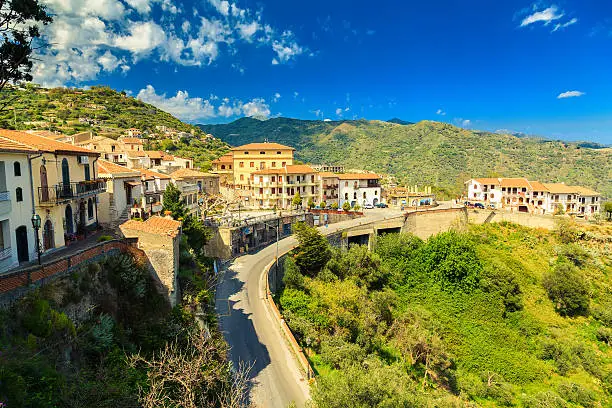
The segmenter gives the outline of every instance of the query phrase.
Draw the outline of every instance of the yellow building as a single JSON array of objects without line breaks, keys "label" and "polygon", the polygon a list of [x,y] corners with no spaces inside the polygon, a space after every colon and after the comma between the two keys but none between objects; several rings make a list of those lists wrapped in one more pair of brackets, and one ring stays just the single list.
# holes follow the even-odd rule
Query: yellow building
[{"label": "yellow building", "polygon": [[248,189],[249,187],[251,176],[254,172],[267,169],[282,168],[293,163],[293,153],[295,149],[276,143],[251,143],[249,144],[233,148],[232,147],[234,175],[234,183],[237,189]]},{"label": "yellow building", "polygon": [[46,252],[63,246],[97,225],[97,196],[105,191],[106,182],[97,178],[97,162],[99,153],[80,147],[23,132],[7,130],[0,130],[0,137],[31,147],[41,153],[30,158],[35,211],[41,218],[42,232],[41,249]]},{"label": "yellow building", "polygon": [[228,187],[233,188],[233,155],[231,152],[213,161],[212,162],[212,166],[211,173],[218,174],[220,178],[219,182],[221,187]]}]

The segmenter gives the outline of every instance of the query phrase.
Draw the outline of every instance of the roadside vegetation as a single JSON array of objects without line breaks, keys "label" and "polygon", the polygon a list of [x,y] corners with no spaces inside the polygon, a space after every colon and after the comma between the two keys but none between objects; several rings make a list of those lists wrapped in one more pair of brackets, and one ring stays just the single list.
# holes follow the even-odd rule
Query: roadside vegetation
[{"label": "roadside vegetation", "polygon": [[284,317],[305,349],[318,376],[313,389],[313,401],[320,407],[476,406],[569,407],[603,407],[612,404],[612,304],[611,289],[612,257],[609,227],[593,226],[585,230],[565,221],[553,232],[506,223],[472,226],[465,232],[444,232],[425,241],[411,235],[391,234],[378,238],[373,253],[360,245],[343,250],[330,248],[325,239],[313,229],[301,225],[297,233],[300,245],[285,260],[284,290],[277,295]]}]

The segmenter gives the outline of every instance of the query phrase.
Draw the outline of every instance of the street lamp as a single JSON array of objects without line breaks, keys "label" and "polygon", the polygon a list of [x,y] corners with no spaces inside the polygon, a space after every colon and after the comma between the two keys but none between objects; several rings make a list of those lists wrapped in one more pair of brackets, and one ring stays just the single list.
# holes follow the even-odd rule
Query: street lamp
[{"label": "street lamp", "polygon": [[36,247],[38,262],[39,266],[41,263],[41,258],[39,236],[39,231],[41,227],[41,217],[37,214],[35,212],[32,216],[31,221],[32,221],[32,225],[35,231],[35,239]]}]

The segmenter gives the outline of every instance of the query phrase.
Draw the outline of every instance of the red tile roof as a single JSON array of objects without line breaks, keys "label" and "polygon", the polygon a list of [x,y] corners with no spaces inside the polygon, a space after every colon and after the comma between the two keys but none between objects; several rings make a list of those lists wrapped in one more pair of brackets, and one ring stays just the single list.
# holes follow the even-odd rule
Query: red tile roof
[{"label": "red tile roof", "polygon": [[220,177],[214,174],[201,172],[193,169],[181,168],[171,173],[170,175],[172,179],[177,180],[191,178],[195,178],[216,177]]},{"label": "red tile roof", "polygon": [[160,179],[168,179],[172,178],[169,175],[157,172],[147,169],[138,169],[139,172],[147,179],[159,178]]},{"label": "red tile roof", "polygon": [[23,145],[28,146],[36,150],[53,153],[62,153],[66,154],[79,155],[99,156],[99,153],[80,147],[57,141],[44,137],[23,132],[3,129],[0,129],[0,136]]},{"label": "red tile roof", "polygon": [[531,186],[533,191],[538,191],[538,192],[542,191],[543,192],[548,191],[548,190],[544,184],[538,181],[529,181],[529,183]]},{"label": "red tile roof", "polygon": [[23,144],[16,142],[12,140],[0,137],[0,151],[5,152],[9,152],[32,153],[38,151],[33,148]]},{"label": "red tile roof", "polygon": [[499,179],[497,178],[476,178],[472,180],[474,180],[481,184],[487,184],[499,185],[500,183]]},{"label": "red tile roof", "polygon": [[288,174],[300,174],[311,173],[315,173],[314,169],[311,167],[307,165],[288,165],[285,167],[287,175]]},{"label": "red tile roof", "polygon": [[555,194],[575,194],[579,193],[578,188],[573,186],[569,186],[565,184],[561,183],[544,183],[544,186],[547,188],[550,193]]},{"label": "red tile roof", "polygon": [[101,176],[103,174],[114,175],[123,174],[127,177],[136,177],[140,176],[140,171],[130,169],[124,166],[118,165],[114,163],[104,160],[100,159],[97,163],[98,163],[98,172]]},{"label": "red tile roof", "polygon": [[577,190],[580,195],[585,196],[600,196],[601,194],[595,191],[585,187],[579,186],[570,186],[573,188]]},{"label": "red tile roof", "polygon": [[526,188],[531,189],[531,187],[527,179],[523,178],[502,178],[501,181],[501,186],[506,188],[509,187]]},{"label": "red tile roof", "polygon": [[213,163],[229,163],[233,162],[233,155],[230,153],[229,153],[222,156],[217,159],[213,160]]},{"label": "red tile roof", "polygon": [[167,218],[158,216],[154,216],[143,222],[134,220],[129,220],[121,225],[120,228],[122,231],[125,229],[144,232],[153,234],[170,236],[171,237],[176,237],[179,233],[182,222]]},{"label": "red tile roof", "polygon": [[294,148],[276,143],[251,143],[233,148],[231,150],[235,151],[252,150],[295,150]]}]

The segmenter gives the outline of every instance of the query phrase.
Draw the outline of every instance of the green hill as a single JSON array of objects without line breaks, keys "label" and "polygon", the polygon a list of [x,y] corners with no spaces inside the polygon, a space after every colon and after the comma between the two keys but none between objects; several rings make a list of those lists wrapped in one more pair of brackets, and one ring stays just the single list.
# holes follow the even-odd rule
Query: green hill
[{"label": "green hill", "polygon": [[[107,87],[92,87],[86,90],[82,89],[59,88],[47,89],[28,84],[25,88],[9,87],[0,92],[0,128],[20,130],[44,130],[57,131],[69,135],[81,132],[90,131],[97,135],[115,138],[125,134],[127,129],[136,128],[144,132],[144,138],[147,142],[145,148],[155,150],[166,150],[181,156],[194,158],[197,166],[208,169],[211,161],[228,151],[228,146],[217,139],[204,138],[206,134],[197,127],[183,122],[170,114],[151,105],[129,96],[124,92],[118,92]],[[148,137],[157,131],[155,126],[161,126],[181,132],[192,133],[196,136],[175,141]]]},{"label": "green hill", "polygon": [[297,149],[297,158],[305,162],[335,164],[375,171],[395,176],[401,183],[434,185],[451,195],[461,191],[464,181],[472,176],[487,176],[526,177],[547,182],[563,182],[591,187],[612,198],[612,148],[589,148],[584,146],[602,147],[598,145],[548,140],[539,138],[467,130],[443,123],[424,121],[409,126],[380,121],[311,121],[283,118],[276,118],[265,121],[243,118],[228,124],[220,125],[198,125],[201,129],[232,145],[269,140],[293,146]]}]

